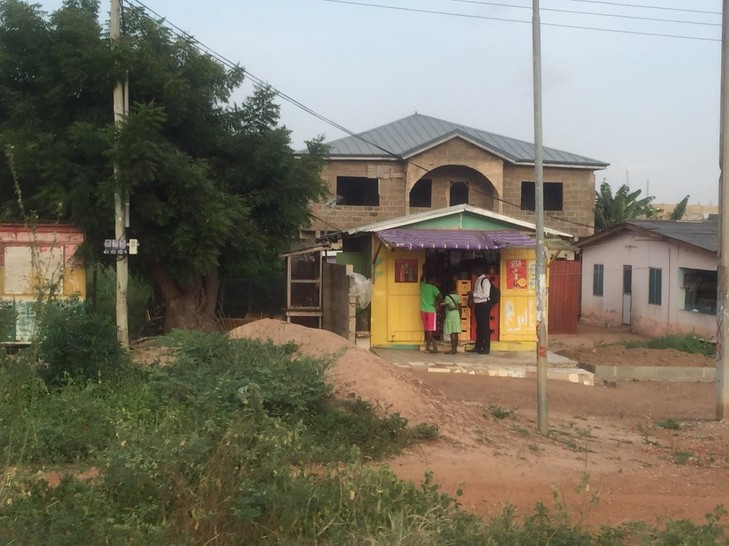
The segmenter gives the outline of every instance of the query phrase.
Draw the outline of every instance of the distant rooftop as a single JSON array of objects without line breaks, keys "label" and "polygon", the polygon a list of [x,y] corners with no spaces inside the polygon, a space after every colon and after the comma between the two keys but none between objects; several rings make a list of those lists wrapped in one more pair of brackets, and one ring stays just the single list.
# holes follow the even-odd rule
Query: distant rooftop
[{"label": "distant rooftop", "polygon": [[718,222],[714,221],[693,222],[669,220],[634,220],[627,223],[652,232],[665,238],[684,243],[713,252],[718,252],[719,244]]},{"label": "distant rooftop", "polygon": [[[415,114],[370,130],[326,143],[330,150],[330,159],[355,158],[401,158],[406,159],[452,138],[459,137],[513,164],[534,165],[534,144],[428,116],[416,113]],[[562,165],[572,167],[599,169],[606,168],[609,164],[605,162],[552,148],[543,147],[543,160],[545,165]]]},{"label": "distant rooftop", "polygon": [[626,230],[650,235],[670,241],[690,245],[697,248],[716,253],[719,247],[718,221],[703,221],[699,222],[668,220],[630,220],[620,224],[616,225],[597,233],[578,242],[576,246],[585,247],[610,236],[615,233]]}]

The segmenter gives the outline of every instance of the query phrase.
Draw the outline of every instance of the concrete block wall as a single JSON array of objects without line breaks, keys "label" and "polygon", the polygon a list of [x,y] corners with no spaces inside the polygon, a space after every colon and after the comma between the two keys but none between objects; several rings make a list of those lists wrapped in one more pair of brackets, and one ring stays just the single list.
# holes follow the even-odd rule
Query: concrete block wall
[{"label": "concrete block wall", "polygon": [[312,203],[311,207],[314,217],[311,229],[322,231],[333,231],[333,227],[342,230],[365,225],[387,219],[400,217],[406,214],[405,176],[405,164],[400,161],[380,161],[376,162],[358,161],[329,161],[322,170],[322,178],[327,184],[331,198],[336,197],[337,177],[342,176],[376,178],[379,183],[379,206],[348,206],[336,205],[328,206],[323,203]]},{"label": "concrete block wall", "polygon": [[[409,208],[409,190],[422,178],[430,178],[432,182],[432,210],[449,206],[449,190],[452,182],[466,182],[469,186],[469,204],[534,223],[535,219],[533,211],[521,211],[521,182],[534,180],[534,170],[532,166],[513,165],[462,139],[456,138],[445,142],[412,157],[409,162],[399,161],[334,160],[326,163],[321,176],[328,186],[331,198],[336,196],[337,176],[349,176],[377,178],[379,187],[379,206],[348,206],[313,203],[311,208],[315,218],[310,229],[318,231],[342,230],[428,210],[427,208]],[[545,218],[545,226],[583,237],[593,233],[595,180],[593,171],[588,169],[555,168],[544,166],[544,182],[558,182],[563,184],[563,211],[549,211]]]},{"label": "concrete block wall", "polygon": [[352,265],[347,265],[325,263],[323,273],[323,304],[322,329],[330,331],[355,343],[356,329],[356,297],[351,295],[354,280],[352,274]]},{"label": "concrete block wall", "polygon": [[[551,168],[544,166],[544,182],[561,182],[563,186],[563,211],[545,211],[545,226],[551,228],[571,233],[582,237],[593,234],[595,184],[593,171],[584,169]],[[503,214],[530,222],[535,222],[535,215],[533,211],[524,211],[520,209],[521,197],[521,181],[534,181],[534,168],[529,166],[514,166],[506,165],[504,173],[504,195]]]}]

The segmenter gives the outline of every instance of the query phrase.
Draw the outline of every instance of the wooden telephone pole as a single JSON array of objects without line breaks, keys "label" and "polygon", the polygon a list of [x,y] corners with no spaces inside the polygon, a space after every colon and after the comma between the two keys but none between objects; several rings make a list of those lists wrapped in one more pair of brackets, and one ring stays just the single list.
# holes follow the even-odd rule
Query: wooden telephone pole
[{"label": "wooden telephone pole", "polygon": [[[128,324],[128,304],[127,300],[128,288],[128,256],[126,252],[116,256],[116,317],[118,341],[125,347],[129,347]],[[127,200],[118,178],[118,165],[115,161],[114,166],[115,187],[116,186],[114,199],[115,205],[115,237],[118,241],[122,240],[126,241],[126,229],[128,222]],[[117,125],[125,118],[128,112],[128,102],[125,90],[125,82],[118,80],[113,91],[113,101],[114,120]],[[121,39],[121,0],[111,0],[110,37],[113,44]]]},{"label": "wooden telephone pole", "polygon": [[729,173],[729,57],[729,0],[723,0],[722,29],[721,88],[720,123],[720,168],[719,191],[719,237],[718,266],[717,351],[716,384],[717,397],[716,416],[718,420],[729,420],[729,365],[726,344],[729,337],[729,258],[727,253],[729,242]]},{"label": "wooden telephone pole", "polygon": [[546,298],[546,260],[544,231],[543,178],[542,110],[541,67],[541,41],[539,0],[533,0],[532,35],[533,39],[533,77],[534,123],[535,191],[536,257],[535,270],[537,346],[536,351],[537,383],[537,410],[538,432],[544,435],[548,434],[547,401],[547,350],[548,346],[547,333]]}]

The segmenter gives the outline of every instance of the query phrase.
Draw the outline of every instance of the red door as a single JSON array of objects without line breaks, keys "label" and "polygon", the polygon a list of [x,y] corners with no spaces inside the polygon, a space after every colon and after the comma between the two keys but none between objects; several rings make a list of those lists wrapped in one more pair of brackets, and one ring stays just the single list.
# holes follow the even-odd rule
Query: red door
[{"label": "red door", "polygon": [[576,334],[579,314],[579,302],[581,278],[581,263],[577,261],[553,261],[549,267],[548,312],[548,334]]}]

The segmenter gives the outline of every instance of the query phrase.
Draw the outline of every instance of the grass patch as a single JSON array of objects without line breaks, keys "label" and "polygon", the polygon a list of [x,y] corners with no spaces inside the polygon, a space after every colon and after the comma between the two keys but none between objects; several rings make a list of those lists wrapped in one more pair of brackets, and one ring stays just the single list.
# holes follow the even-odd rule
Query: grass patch
[{"label": "grass patch", "polygon": [[674,349],[683,352],[697,354],[701,354],[710,357],[716,356],[716,345],[693,334],[673,336],[666,336],[645,341],[626,341],[621,343],[628,348]]}]

